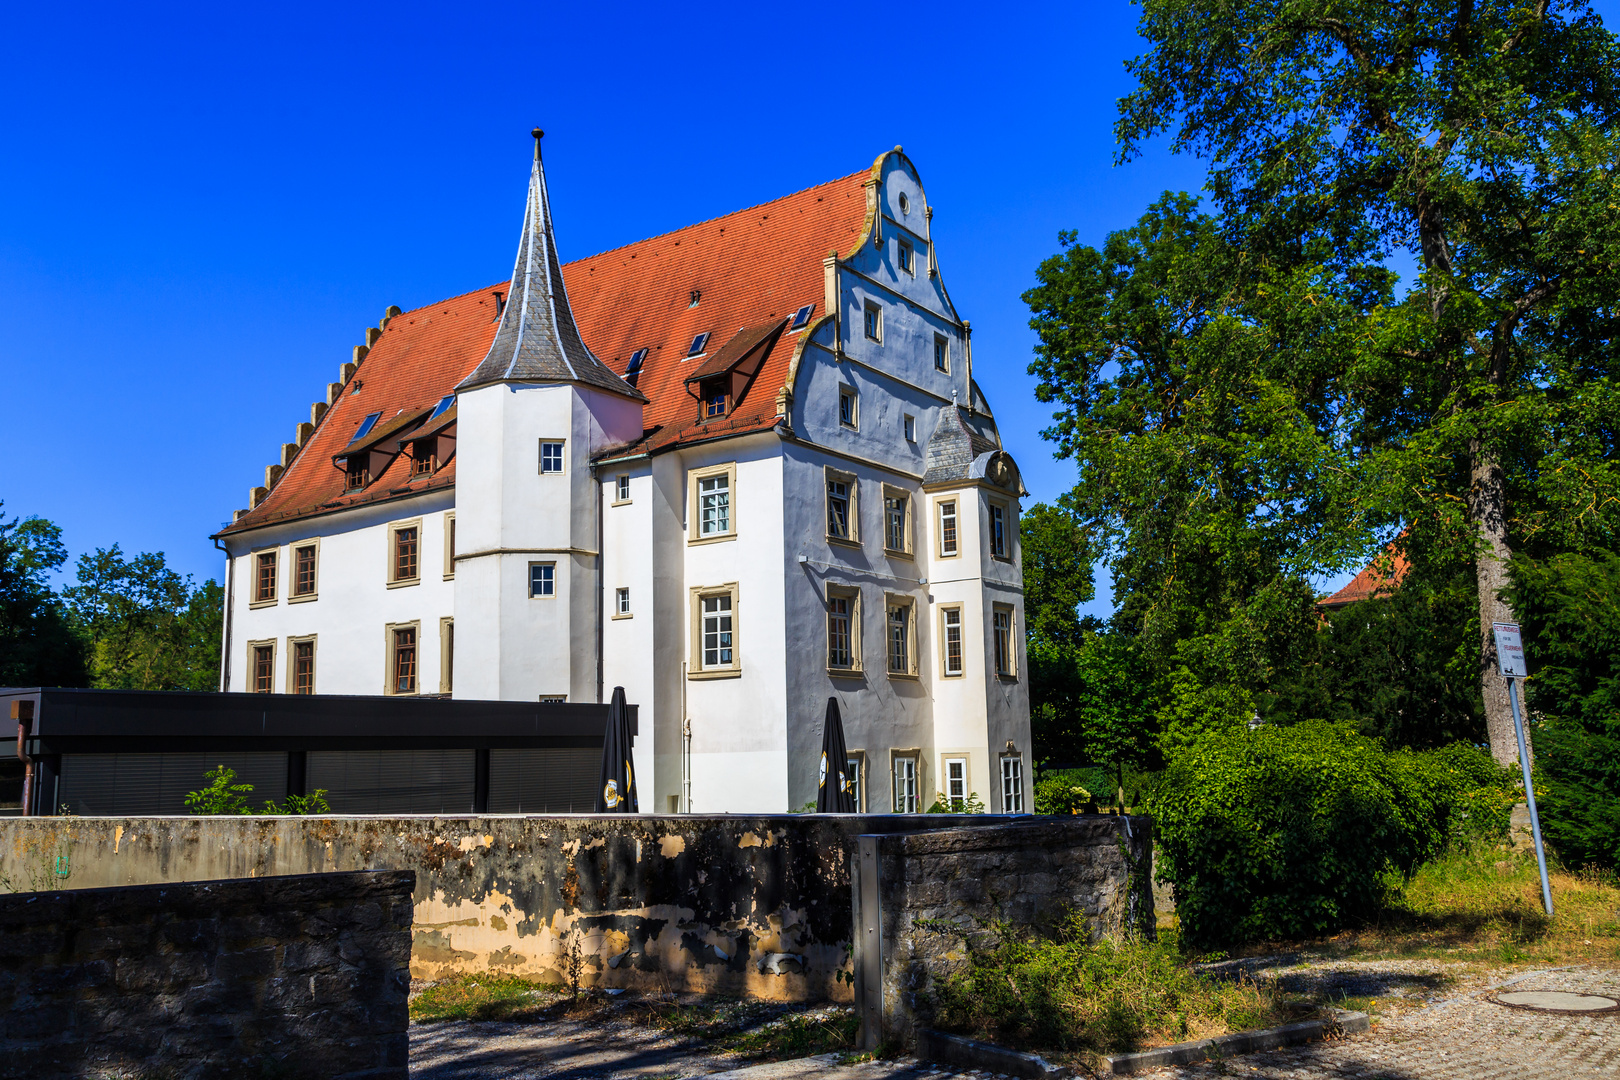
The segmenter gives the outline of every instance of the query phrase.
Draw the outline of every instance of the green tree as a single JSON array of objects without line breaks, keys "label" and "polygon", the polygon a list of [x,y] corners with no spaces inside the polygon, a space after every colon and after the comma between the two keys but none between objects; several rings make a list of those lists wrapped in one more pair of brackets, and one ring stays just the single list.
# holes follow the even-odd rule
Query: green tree
[{"label": "green tree", "polygon": [[92,685],[103,688],[166,690],[209,690],[217,687],[223,589],[212,579],[194,588],[191,579],[168,568],[163,553],[144,553],[126,560],[117,544],[79,557],[76,585],[63,590],[71,614],[90,644]]},{"label": "green tree", "polygon": [[84,686],[87,679],[84,642],[74,631],[61,604],[48,585],[47,575],[61,566],[67,557],[59,526],[38,517],[5,519],[0,513],[0,686]]},{"label": "green tree", "polygon": [[1018,527],[1025,591],[1025,623],[1030,645],[1078,646],[1082,642],[1085,628],[1078,609],[1096,596],[1091,566],[1094,556],[1085,531],[1064,499],[1057,504],[1037,503],[1019,517]]},{"label": "green tree", "polygon": [[1101,250],[1078,244],[1071,232],[1060,237],[1064,250],[1037,268],[1038,285],[1024,295],[1039,339],[1030,371],[1038,376],[1037,398],[1061,405],[1045,435],[1078,465],[1079,482],[1066,501],[1112,569],[1116,610],[1112,629],[1130,639],[1138,662],[1154,683],[1155,710],[1172,748],[1205,731],[1246,724],[1269,703],[1262,693],[1279,671],[1293,670],[1310,649],[1316,624],[1310,575],[1356,565],[1370,549],[1376,524],[1358,500],[1357,448],[1342,437],[1344,356],[1365,312],[1386,299],[1393,276],[1377,266],[1335,264],[1339,254],[1323,241],[1288,264],[1254,258],[1230,244],[1217,219],[1199,212],[1191,196],[1167,193],[1132,227],[1109,235]]},{"label": "green tree", "polygon": [[1143,0],[1139,30],[1149,50],[1128,65],[1139,86],[1121,102],[1117,133],[1127,160],[1151,137],[1170,131],[1172,148],[1209,159],[1209,187],[1234,242],[1252,259],[1297,266],[1326,240],[1342,266],[1397,256],[1413,258],[1421,272],[1403,299],[1371,309],[1348,337],[1335,417],[1351,442],[1367,449],[1363,476],[1376,482],[1382,512],[1410,527],[1404,545],[1414,558],[1471,570],[1477,607],[1475,658],[1493,754],[1511,761],[1515,743],[1489,625],[1513,614],[1503,597],[1511,552],[1616,547],[1620,476],[1615,457],[1620,378],[1615,356],[1620,228],[1616,117],[1620,109],[1620,47],[1585,3],[1505,0],[1443,4],[1281,0],[1217,6],[1189,0]]}]

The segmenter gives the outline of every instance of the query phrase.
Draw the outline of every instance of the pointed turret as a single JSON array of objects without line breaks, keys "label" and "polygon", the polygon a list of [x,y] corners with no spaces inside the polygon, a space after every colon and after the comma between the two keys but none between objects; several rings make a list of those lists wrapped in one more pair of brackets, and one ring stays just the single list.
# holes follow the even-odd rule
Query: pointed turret
[{"label": "pointed turret", "polygon": [[521,237],[508,297],[495,338],[483,362],[457,386],[458,393],[499,382],[568,382],[584,384],[645,403],[646,397],[597,359],[581,340],[568,300],[556,247],[540,148],[541,130],[534,129],[535,151]]}]

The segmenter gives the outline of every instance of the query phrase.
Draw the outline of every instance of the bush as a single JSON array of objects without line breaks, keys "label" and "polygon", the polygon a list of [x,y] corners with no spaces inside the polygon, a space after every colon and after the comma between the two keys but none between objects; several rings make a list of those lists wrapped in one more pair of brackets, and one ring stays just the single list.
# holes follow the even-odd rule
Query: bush
[{"label": "bush", "polygon": [[1434,853],[1487,802],[1471,795],[1504,775],[1479,752],[1463,747],[1428,753],[1390,753],[1346,727],[1310,721],[1296,726],[1233,730],[1204,737],[1175,758],[1153,800],[1163,875],[1174,885],[1178,917],[1187,945],[1202,949],[1223,948],[1249,941],[1322,935],[1374,914],[1386,894],[1385,874],[1392,870],[1405,874]]},{"label": "bush", "polygon": [[1047,1049],[1110,1052],[1135,1050],[1148,1040],[1171,1041],[1271,1025],[1289,1016],[1273,986],[1219,981],[1193,972],[1176,949],[1172,933],[1157,942],[1092,940],[1084,920],[1071,920],[1055,940],[1012,940],[1003,926],[1000,943],[990,950],[974,950],[969,968],[942,982],[935,991],[936,1022],[942,1027],[1015,1045]]},{"label": "bush", "polygon": [[1080,770],[1048,770],[1036,781],[1034,789],[1034,805],[1036,814],[1058,814],[1067,815],[1081,812],[1084,806],[1094,803],[1093,793],[1084,784],[1085,773]]}]

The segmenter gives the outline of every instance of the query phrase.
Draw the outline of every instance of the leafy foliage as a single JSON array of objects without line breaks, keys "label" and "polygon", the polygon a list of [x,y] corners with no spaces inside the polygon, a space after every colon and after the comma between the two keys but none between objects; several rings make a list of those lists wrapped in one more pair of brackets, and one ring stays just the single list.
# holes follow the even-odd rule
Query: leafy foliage
[{"label": "leafy foliage", "polygon": [[1506,775],[1480,753],[1464,747],[1427,754],[1385,752],[1377,743],[1341,726],[1309,721],[1292,727],[1244,729],[1204,738],[1174,759],[1153,801],[1165,877],[1175,886],[1178,917],[1187,942],[1197,948],[1221,948],[1247,941],[1320,935],[1375,914],[1384,898],[1386,872],[1406,873],[1444,847],[1472,805],[1460,796],[1483,787],[1508,788]]},{"label": "leafy foliage", "polygon": [[89,643],[92,685],[104,688],[163,690],[211,690],[217,687],[224,589],[212,579],[194,587],[191,579],[168,568],[163,553],[143,553],[127,560],[117,545],[79,557],[76,584],[64,590],[63,595],[76,624]]},{"label": "leafy foliage", "polygon": [[1034,785],[1034,804],[1036,814],[1052,814],[1069,815],[1081,812],[1084,807],[1095,803],[1092,793],[1081,781],[1081,770],[1051,770],[1044,773]]},{"label": "leafy foliage", "polygon": [[0,686],[84,686],[87,680],[84,647],[45,578],[67,560],[59,526],[37,517],[7,520],[0,513]]},{"label": "leafy foliage", "polygon": [[186,807],[193,815],[245,815],[253,812],[247,797],[253,790],[252,784],[234,783],[236,775],[234,771],[223,764],[206,772],[204,777],[208,782],[204,788],[188,793],[185,798]]},{"label": "leafy foliage", "polygon": [[1081,645],[1086,627],[1078,612],[1079,606],[1092,600],[1096,591],[1090,568],[1094,554],[1085,531],[1064,499],[1056,505],[1036,503],[1019,517],[1018,528],[1025,588],[1025,623],[1031,647],[1061,648]]},{"label": "leafy foliage", "polygon": [[1567,863],[1620,868],[1620,556],[1600,550],[1589,555],[1566,553],[1541,562],[1521,557],[1514,565],[1515,605],[1522,613],[1531,677],[1527,685],[1531,705],[1546,718],[1535,735],[1536,782],[1544,836]]}]

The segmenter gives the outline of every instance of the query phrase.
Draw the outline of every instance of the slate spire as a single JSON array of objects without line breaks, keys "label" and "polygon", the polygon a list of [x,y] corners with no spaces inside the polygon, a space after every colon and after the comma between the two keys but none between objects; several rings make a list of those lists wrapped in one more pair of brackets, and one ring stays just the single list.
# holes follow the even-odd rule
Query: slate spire
[{"label": "slate spire", "polygon": [[540,147],[541,129],[534,129],[535,149],[522,232],[508,297],[493,343],[480,365],[455,388],[461,392],[497,382],[579,382],[645,403],[647,398],[596,358],[581,340],[567,297],[556,246]]}]

